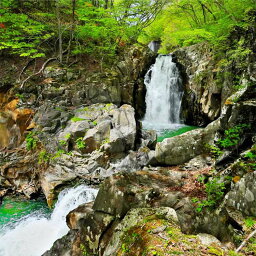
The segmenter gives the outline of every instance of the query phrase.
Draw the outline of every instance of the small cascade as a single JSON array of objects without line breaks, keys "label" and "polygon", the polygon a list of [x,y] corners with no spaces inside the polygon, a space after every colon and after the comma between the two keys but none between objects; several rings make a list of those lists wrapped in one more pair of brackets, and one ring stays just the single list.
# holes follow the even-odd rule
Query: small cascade
[{"label": "small cascade", "polygon": [[159,55],[156,60],[156,62],[150,69],[147,73],[144,81],[147,89],[146,100],[146,110],[145,117],[143,121],[143,128],[148,129],[153,129],[159,131],[166,129],[176,129],[182,126],[180,117],[182,98],[183,94],[182,81],[179,71],[176,64],[172,60],[172,55]]},{"label": "small cascade", "polygon": [[67,189],[61,192],[50,218],[46,218],[42,213],[36,212],[20,220],[18,224],[13,227],[5,227],[5,229],[0,231],[2,233],[0,236],[0,256],[41,256],[45,251],[49,250],[55,241],[65,235],[69,229],[66,224],[66,215],[72,210],[76,208],[80,205],[94,200],[97,194],[97,190],[82,185],[75,188]]}]

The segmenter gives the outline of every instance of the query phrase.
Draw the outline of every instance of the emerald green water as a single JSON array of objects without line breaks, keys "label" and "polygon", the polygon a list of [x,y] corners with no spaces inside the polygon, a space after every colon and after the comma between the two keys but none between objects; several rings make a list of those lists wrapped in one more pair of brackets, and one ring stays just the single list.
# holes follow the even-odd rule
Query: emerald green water
[{"label": "emerald green water", "polygon": [[164,130],[160,132],[159,132],[157,140],[158,142],[162,142],[164,139],[176,136],[187,132],[195,129],[196,129],[200,128],[196,126],[186,126],[179,128],[175,130]]},{"label": "emerald green water", "polygon": [[24,198],[5,197],[2,204],[0,207],[0,230],[6,225],[11,226],[18,222],[21,218],[33,213],[37,212],[41,214],[42,215],[48,216],[51,212],[46,203],[43,199],[33,200],[28,200]]}]

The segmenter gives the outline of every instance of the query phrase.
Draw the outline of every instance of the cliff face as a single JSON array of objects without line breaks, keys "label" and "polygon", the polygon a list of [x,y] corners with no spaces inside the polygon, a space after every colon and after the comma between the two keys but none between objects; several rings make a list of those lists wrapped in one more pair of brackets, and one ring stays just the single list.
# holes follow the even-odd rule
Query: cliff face
[{"label": "cliff face", "polygon": [[228,40],[224,49],[213,49],[208,44],[204,43],[183,48],[176,50],[173,54],[182,73],[185,87],[185,91],[183,101],[183,116],[185,123],[203,126],[216,119],[220,116],[221,109],[224,105],[226,100],[232,93],[249,84],[253,85],[256,79],[255,68],[255,54],[256,47],[254,37],[255,39],[255,28],[252,26],[246,29],[236,28]]}]

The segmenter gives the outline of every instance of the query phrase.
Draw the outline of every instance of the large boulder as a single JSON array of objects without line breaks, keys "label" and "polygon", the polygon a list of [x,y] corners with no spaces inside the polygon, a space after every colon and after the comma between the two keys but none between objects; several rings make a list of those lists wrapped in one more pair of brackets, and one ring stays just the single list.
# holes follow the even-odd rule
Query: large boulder
[{"label": "large boulder", "polygon": [[198,129],[190,131],[175,137],[165,139],[161,142],[157,143],[156,148],[156,157],[157,161],[161,164],[168,165],[177,165],[182,164],[199,155],[207,151],[206,144],[209,144],[214,138],[216,133],[220,127],[219,121],[214,121],[205,128],[203,129]]}]

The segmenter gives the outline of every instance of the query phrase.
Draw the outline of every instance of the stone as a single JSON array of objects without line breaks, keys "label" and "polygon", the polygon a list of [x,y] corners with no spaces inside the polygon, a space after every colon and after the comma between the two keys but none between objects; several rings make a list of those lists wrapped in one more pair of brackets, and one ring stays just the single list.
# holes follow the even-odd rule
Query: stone
[{"label": "stone", "polygon": [[61,82],[66,80],[67,70],[56,66],[49,66],[44,69],[43,74],[45,78],[51,78],[55,80],[56,81]]},{"label": "stone", "polygon": [[252,216],[256,217],[256,207],[255,203],[256,195],[256,171],[250,173],[248,173],[243,176],[233,187],[226,195],[225,198],[225,204],[227,207],[231,207],[241,212],[243,215],[248,216]]},{"label": "stone", "polygon": [[40,189],[40,185],[38,181],[38,175],[35,170],[38,164],[38,158],[35,152],[28,155],[24,149],[20,149],[19,151],[0,152],[0,174],[3,179],[3,181],[1,177],[1,187],[2,187],[23,193],[27,198],[33,198],[34,195],[38,193]]},{"label": "stone", "polygon": [[209,156],[205,154],[197,156],[196,157],[192,159],[188,162],[183,165],[182,168],[182,169],[192,171],[198,170],[211,167],[214,163],[214,159],[213,159]]},{"label": "stone", "polygon": [[85,134],[90,127],[89,123],[87,120],[83,120],[81,121],[75,121],[77,122],[70,121],[62,132],[59,134],[58,139],[60,141],[67,141],[71,138],[75,141],[77,138],[84,137]]},{"label": "stone", "polygon": [[127,105],[123,105],[118,109],[116,109],[110,112],[110,113],[113,117],[112,121],[113,129],[111,129],[110,134],[109,142],[110,146],[109,151],[112,153],[116,153],[130,150],[134,149],[135,145],[135,141],[137,129],[136,128],[135,112],[133,108],[131,106]]},{"label": "stone", "polygon": [[141,146],[143,147],[147,147],[153,150],[154,150],[157,142],[157,136],[156,131],[152,130],[142,130],[141,142]]},{"label": "stone", "polygon": [[85,152],[88,153],[90,153],[94,151],[95,150],[99,149],[102,144],[107,143],[109,142],[111,126],[111,120],[105,120],[96,125],[97,126],[87,131],[83,139],[84,143],[85,141],[86,148]]},{"label": "stone", "polygon": [[219,122],[215,121],[210,124],[204,129],[198,129],[190,131],[175,137],[165,139],[161,142],[157,143],[156,148],[156,158],[158,163],[166,165],[176,165],[183,164],[188,161],[197,156],[208,151],[205,145],[210,143],[214,140],[215,134],[219,128]]},{"label": "stone", "polygon": [[220,241],[215,237],[211,235],[203,233],[199,233],[197,236],[200,240],[203,245],[208,245],[206,246],[215,245],[221,246],[222,245]]},{"label": "stone", "polygon": [[[117,253],[122,247],[123,240],[126,232],[127,231],[138,225],[140,226],[144,219],[148,216],[162,216],[162,218],[166,220],[176,222],[177,224],[177,218],[175,210],[171,208],[166,207],[162,207],[160,208],[143,208],[131,209],[126,215],[122,221],[114,228],[112,237],[111,238],[108,242],[108,243],[105,249],[102,244],[102,246],[103,256],[110,256],[117,255]],[[159,232],[164,230],[166,227],[165,225],[165,228],[160,230]]]}]

